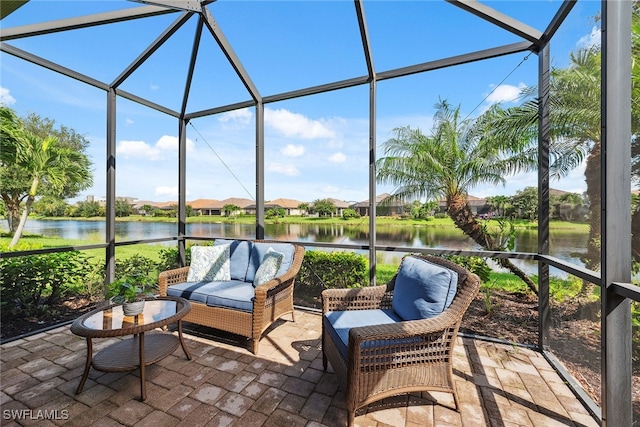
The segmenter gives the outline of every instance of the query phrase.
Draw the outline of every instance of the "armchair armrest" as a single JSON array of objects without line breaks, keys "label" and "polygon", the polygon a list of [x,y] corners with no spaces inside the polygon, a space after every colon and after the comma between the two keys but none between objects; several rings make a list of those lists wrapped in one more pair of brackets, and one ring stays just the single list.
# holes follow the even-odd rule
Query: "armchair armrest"
[{"label": "armchair armrest", "polygon": [[[390,368],[396,365],[424,363],[443,363],[448,361],[461,320],[444,312],[443,314],[434,318],[352,328],[349,332],[348,353],[348,369],[357,371],[366,366],[371,366],[377,369],[384,365]],[[387,360],[379,358],[381,354],[389,355]]]},{"label": "armchair armrest", "polygon": [[158,283],[160,296],[166,296],[168,287],[174,284],[186,282],[190,266],[181,267],[181,268],[164,271],[159,274],[158,279]]}]

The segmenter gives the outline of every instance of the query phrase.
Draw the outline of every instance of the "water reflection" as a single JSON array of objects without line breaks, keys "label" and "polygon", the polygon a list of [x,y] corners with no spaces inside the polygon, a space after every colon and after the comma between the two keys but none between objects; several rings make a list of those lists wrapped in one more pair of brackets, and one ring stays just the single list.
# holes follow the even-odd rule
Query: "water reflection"
[{"label": "water reflection", "polygon": [[[458,250],[480,250],[480,246],[456,228],[408,226],[377,226],[377,245],[419,247]],[[339,224],[266,224],[265,235],[267,239],[338,244],[358,244],[365,245],[369,243],[369,234],[368,225],[355,226]],[[29,219],[24,230],[31,233],[73,240],[104,241],[106,225],[105,221],[87,221],[65,220],[58,221]],[[583,265],[579,258],[586,252],[588,233],[562,231],[550,234],[550,254],[578,265]],[[116,241],[138,240],[174,236],[176,231],[176,223],[128,222],[116,222],[115,229]],[[186,234],[198,237],[220,236],[227,238],[254,238],[256,229],[252,224],[220,223],[191,223],[186,225]],[[537,230],[520,230],[516,232],[515,252],[537,252]],[[529,271],[536,270],[535,263],[519,262]]]}]

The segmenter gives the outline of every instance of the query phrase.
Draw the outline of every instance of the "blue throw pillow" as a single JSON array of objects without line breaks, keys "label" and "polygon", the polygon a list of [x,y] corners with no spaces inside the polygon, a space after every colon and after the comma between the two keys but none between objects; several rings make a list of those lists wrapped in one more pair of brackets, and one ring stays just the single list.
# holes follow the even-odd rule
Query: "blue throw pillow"
[{"label": "blue throw pillow", "polygon": [[392,307],[396,314],[404,320],[415,320],[433,317],[443,312],[452,302],[457,290],[458,273],[454,271],[414,256],[407,256],[403,260],[396,277],[392,301]]},{"label": "blue throw pillow", "polygon": [[260,265],[255,274],[253,282],[254,287],[266,282],[276,277],[278,271],[284,259],[284,254],[274,250],[270,247],[266,252]]}]

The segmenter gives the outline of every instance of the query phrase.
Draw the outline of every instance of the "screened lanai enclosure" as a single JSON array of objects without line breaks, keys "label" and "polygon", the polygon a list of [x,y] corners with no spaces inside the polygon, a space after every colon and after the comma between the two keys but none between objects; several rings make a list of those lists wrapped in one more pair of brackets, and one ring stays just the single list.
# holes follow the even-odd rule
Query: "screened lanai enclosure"
[{"label": "screened lanai enclosure", "polygon": [[[537,279],[538,349],[557,369],[595,419],[607,426],[633,426],[635,405],[639,405],[640,386],[632,365],[639,344],[632,339],[632,302],[640,301],[639,289],[631,283],[631,1],[578,1],[520,2],[460,0],[403,2],[355,0],[334,2],[195,0],[188,1],[28,2],[3,0],[0,39],[3,104],[48,117],[88,135],[95,189],[105,195],[106,217],[98,243],[47,249],[8,251],[0,254],[4,258],[74,250],[104,249],[107,282],[112,280],[119,247],[158,244],[177,247],[184,265],[186,243],[223,237],[272,239],[266,226],[265,207],[273,198],[288,197],[309,202],[322,198],[330,175],[341,200],[356,202],[367,198],[366,241],[358,244],[352,239],[313,241],[287,228],[280,240],[303,243],[308,249],[355,251],[368,254],[370,283],[376,284],[376,265],[382,258],[412,252],[474,256],[528,263]],[[377,225],[378,195],[395,191],[376,180],[376,163],[393,128],[410,125],[428,130],[434,112],[428,109],[442,98],[455,105],[464,101],[462,116],[479,116],[510,76],[511,89],[533,88],[529,95],[537,101],[537,167],[533,176],[538,195],[538,222],[532,250],[487,251],[480,248],[438,247],[410,238],[404,244],[388,243]],[[557,231],[550,229],[553,147],[552,69],[563,67],[573,44],[564,40],[579,18],[598,24],[601,36],[600,132],[597,189],[600,202],[591,199],[591,213],[599,214],[599,261],[593,269],[553,251]],[[581,342],[570,342],[562,334],[564,324],[550,301],[550,276],[573,277],[600,289],[599,329],[587,331],[587,339],[599,342],[598,351],[581,353]],[[193,200],[215,197],[246,198],[255,204],[256,221],[252,233],[215,229],[189,234],[186,209]],[[116,232],[116,200],[129,195],[139,198],[170,200],[177,205],[177,216],[168,233],[121,238]],[[575,359],[586,361],[598,371],[598,387],[588,386],[565,367]],[[147,182],[156,193],[140,190]],[[574,250],[585,251],[584,241]]]}]

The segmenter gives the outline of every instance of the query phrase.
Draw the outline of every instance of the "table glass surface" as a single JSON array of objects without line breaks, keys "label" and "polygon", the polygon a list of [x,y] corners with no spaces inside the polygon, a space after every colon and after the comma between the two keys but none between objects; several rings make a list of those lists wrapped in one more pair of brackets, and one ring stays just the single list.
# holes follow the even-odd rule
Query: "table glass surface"
[{"label": "table glass surface", "polygon": [[136,316],[124,316],[121,304],[99,311],[88,317],[81,324],[86,328],[97,330],[112,330],[121,329],[134,326],[139,326],[164,320],[174,315],[182,308],[182,304],[172,300],[147,300],[145,304],[143,313]]}]

